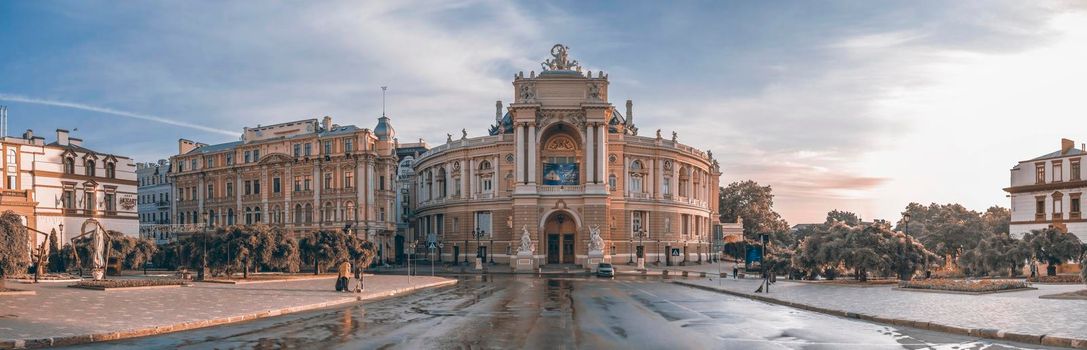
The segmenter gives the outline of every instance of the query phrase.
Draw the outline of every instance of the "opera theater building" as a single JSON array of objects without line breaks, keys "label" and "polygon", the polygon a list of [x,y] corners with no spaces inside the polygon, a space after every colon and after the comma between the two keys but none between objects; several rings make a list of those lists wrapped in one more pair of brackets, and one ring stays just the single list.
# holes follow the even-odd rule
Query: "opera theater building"
[{"label": "opera theater building", "polygon": [[711,234],[717,221],[720,167],[709,152],[679,143],[674,132],[663,136],[659,130],[645,137],[635,127],[631,101],[627,100],[622,114],[609,100],[609,76],[601,72],[583,71],[576,61],[570,60],[565,46],[557,45],[551,49],[551,58],[543,63],[543,72],[516,73],[512,83],[513,103],[496,105],[495,122],[485,137],[467,137],[467,132],[410,159],[410,184],[401,188],[404,206],[409,208],[412,239],[441,252],[442,261],[474,261],[478,255],[483,263],[508,264],[516,268],[561,265],[592,267],[601,262],[645,264],[681,264],[709,259]]}]

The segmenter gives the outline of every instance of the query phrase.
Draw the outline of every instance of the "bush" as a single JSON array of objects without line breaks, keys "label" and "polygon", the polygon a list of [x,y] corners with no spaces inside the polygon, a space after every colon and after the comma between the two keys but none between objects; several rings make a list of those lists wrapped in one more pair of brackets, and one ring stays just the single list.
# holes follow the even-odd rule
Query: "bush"
[{"label": "bush", "polygon": [[0,289],[3,289],[4,285],[3,278],[7,276],[16,275],[25,273],[30,262],[29,247],[28,248],[29,237],[27,229],[22,224],[20,216],[9,210],[0,215]]},{"label": "bush", "polygon": [[941,279],[928,279],[930,280],[910,281],[904,282],[900,287],[905,288],[954,291],[969,292],[989,292],[1015,289],[1026,288],[1030,287],[1027,282],[1016,280],[979,280],[975,281],[967,280]]},{"label": "bush", "polygon": [[180,285],[187,285],[187,281],[175,279],[126,279],[122,280],[103,280],[97,281],[91,280],[79,281],[71,287],[94,289],[113,288],[127,288],[142,287],[157,286]]}]

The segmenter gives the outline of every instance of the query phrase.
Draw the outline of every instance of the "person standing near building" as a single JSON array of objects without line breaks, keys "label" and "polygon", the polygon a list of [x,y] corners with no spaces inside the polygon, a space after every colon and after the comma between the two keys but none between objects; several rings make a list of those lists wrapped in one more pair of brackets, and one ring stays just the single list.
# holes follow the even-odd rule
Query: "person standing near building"
[{"label": "person standing near building", "polygon": [[364,287],[363,284],[363,268],[362,264],[358,264],[355,268],[354,273],[356,281],[354,292],[357,293],[361,293]]},{"label": "person standing near building", "polygon": [[345,260],[341,262],[338,269],[336,289],[337,291],[346,292],[350,292],[349,285],[349,280],[351,272],[351,263]]}]

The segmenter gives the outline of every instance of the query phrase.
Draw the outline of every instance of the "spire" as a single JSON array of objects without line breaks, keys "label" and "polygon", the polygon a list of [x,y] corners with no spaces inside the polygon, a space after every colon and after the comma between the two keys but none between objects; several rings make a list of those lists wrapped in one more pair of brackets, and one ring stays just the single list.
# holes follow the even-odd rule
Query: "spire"
[{"label": "spire", "polygon": [[386,94],[387,86],[381,86],[382,92],[382,116],[384,117],[386,114]]},{"label": "spire", "polygon": [[495,115],[496,125],[501,126],[502,112],[502,101],[497,99],[496,104],[496,113]]},{"label": "spire", "polygon": [[626,102],[626,119],[627,125],[632,126],[634,125],[633,115],[632,108],[632,100],[628,99]]},{"label": "spire", "polygon": [[374,129],[374,135],[377,136],[379,141],[389,141],[395,138],[395,131],[390,122],[390,120],[385,113],[385,98],[387,86],[381,86],[382,92],[382,114],[377,125]]}]

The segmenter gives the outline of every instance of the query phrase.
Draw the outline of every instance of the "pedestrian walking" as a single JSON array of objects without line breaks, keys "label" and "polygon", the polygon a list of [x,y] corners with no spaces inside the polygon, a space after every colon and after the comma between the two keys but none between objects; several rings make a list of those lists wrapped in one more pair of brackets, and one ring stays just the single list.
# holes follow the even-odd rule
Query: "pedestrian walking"
[{"label": "pedestrian walking", "polygon": [[363,284],[363,268],[361,264],[357,265],[354,271],[356,281],[356,285],[354,291],[356,293],[361,293],[364,287]]},{"label": "pedestrian walking", "polygon": [[738,274],[739,270],[738,269],[738,265],[734,264],[733,271],[733,277],[734,279],[738,279]]}]

